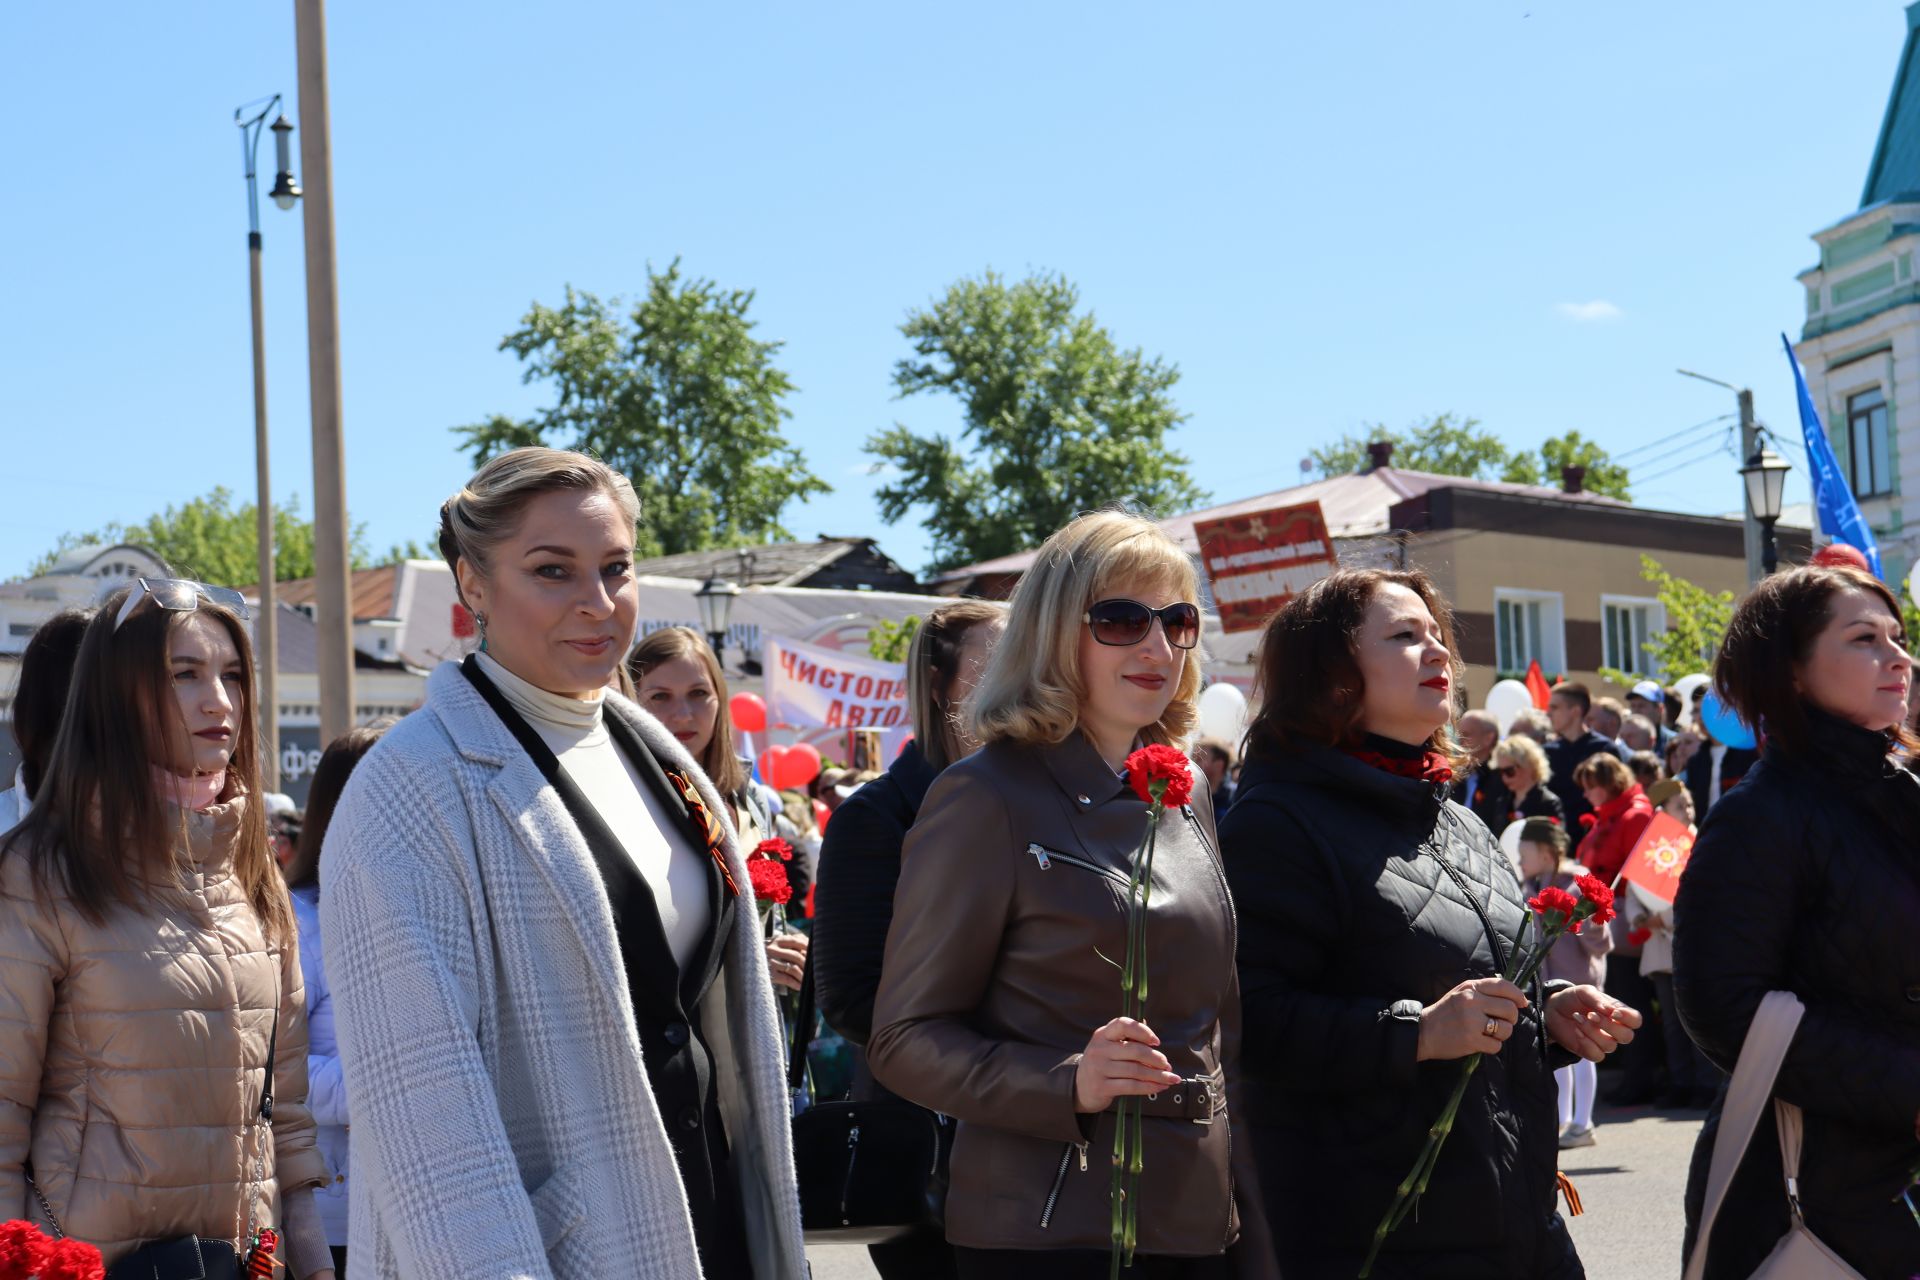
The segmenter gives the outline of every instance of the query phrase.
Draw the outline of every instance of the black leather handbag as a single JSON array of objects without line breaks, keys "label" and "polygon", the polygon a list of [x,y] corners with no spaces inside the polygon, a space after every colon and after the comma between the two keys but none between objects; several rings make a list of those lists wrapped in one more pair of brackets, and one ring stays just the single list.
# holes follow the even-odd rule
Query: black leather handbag
[{"label": "black leather handbag", "polygon": [[[817,1102],[794,1117],[792,1131],[804,1234],[809,1243],[879,1244],[927,1231],[942,1231],[954,1122],[902,1099]],[[804,974],[790,1051],[789,1084],[796,1097],[801,1095],[815,1009],[811,964]]]}]

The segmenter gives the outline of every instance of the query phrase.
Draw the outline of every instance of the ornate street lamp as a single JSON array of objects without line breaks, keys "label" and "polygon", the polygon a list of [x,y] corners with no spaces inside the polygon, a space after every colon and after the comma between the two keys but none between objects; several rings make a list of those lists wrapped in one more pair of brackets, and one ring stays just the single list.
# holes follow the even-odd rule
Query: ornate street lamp
[{"label": "ornate street lamp", "polygon": [[721,579],[716,575],[705,580],[694,595],[700,610],[703,630],[707,633],[716,657],[721,657],[735,599],[742,593],[740,587],[731,581]]},{"label": "ornate street lamp", "polygon": [[1762,565],[1765,574],[1771,575],[1778,568],[1778,554],[1775,536],[1775,525],[1781,514],[1785,480],[1790,465],[1768,448],[1762,447],[1750,457],[1741,471],[1746,484],[1748,505],[1762,529]]}]

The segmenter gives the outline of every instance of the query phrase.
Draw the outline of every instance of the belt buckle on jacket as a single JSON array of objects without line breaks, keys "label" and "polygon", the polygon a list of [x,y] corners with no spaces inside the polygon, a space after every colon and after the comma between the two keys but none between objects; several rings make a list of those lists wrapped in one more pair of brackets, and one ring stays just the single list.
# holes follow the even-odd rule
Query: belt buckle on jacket
[{"label": "belt buckle on jacket", "polygon": [[1214,1121],[1216,1108],[1211,1079],[1202,1075],[1183,1080],[1174,1101],[1182,1103],[1186,1119],[1195,1125],[1210,1126]]}]

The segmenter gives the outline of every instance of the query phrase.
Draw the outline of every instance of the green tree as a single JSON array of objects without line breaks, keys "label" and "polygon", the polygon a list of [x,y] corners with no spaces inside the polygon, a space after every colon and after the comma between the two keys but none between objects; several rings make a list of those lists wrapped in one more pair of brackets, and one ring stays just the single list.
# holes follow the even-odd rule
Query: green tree
[{"label": "green tree", "polygon": [[910,615],[898,621],[879,620],[869,629],[868,650],[871,657],[879,661],[899,663],[906,660],[913,637],[919,629],[922,619],[916,615]]},{"label": "green tree", "polygon": [[955,283],[927,309],[912,312],[900,328],[915,354],[897,361],[892,378],[899,397],[948,392],[962,407],[961,439],[917,434],[899,423],[870,437],[865,447],[891,479],[877,491],[883,520],[895,524],[917,506],[929,508],[924,524],[932,535],[932,569],[942,569],[1032,548],[1081,511],[1117,502],[1144,510],[1175,511],[1196,507],[1206,496],[1187,476],[1188,459],[1169,448],[1166,436],[1184,420],[1169,394],[1179,376],[1177,369],[1136,349],[1122,350],[1090,312],[1078,312],[1078,288],[1059,275],[1035,275],[1011,284],[992,271]]},{"label": "green tree", "polygon": [[453,428],[477,464],[514,447],[542,444],[591,452],[631,479],[642,506],[636,549],[643,557],[790,538],[779,517],[789,502],[830,491],[781,432],[793,383],[773,360],[784,344],[755,338],[751,291],[724,290],[708,280],[682,277],[678,259],[663,274],[649,269],[647,295],[622,316],[621,303],[568,287],[558,309],[535,303],[500,346],[524,362],[523,382],[551,382],[556,400],[527,420],[496,414],[481,423]]},{"label": "green tree", "polygon": [[[29,571],[30,575],[45,572],[62,552],[79,545],[137,544],[153,550],[176,572],[216,585],[247,586],[258,582],[256,508],[252,503],[235,506],[232,491],[217,486],[209,493],[130,525],[111,523],[91,533],[66,533]],[[314,576],[314,532],[312,522],[300,517],[297,497],[274,506],[275,577],[278,582]],[[351,528],[349,552],[354,569],[370,566],[364,523]]]},{"label": "green tree", "polygon": [[1607,452],[1596,442],[1587,440],[1576,430],[1550,438],[1543,443],[1537,455],[1515,454],[1501,478],[1514,483],[1559,485],[1564,467],[1577,465],[1586,468],[1583,486],[1588,491],[1625,500],[1630,500],[1630,483],[1627,467],[1611,461]]},{"label": "green tree", "polygon": [[1394,446],[1392,465],[1403,469],[1486,480],[1497,479],[1512,463],[1512,453],[1502,441],[1481,427],[1479,419],[1440,412],[1427,422],[1398,431],[1378,425],[1309,452],[1309,458],[1324,477],[1364,470],[1369,463],[1368,444],[1386,441]]},{"label": "green tree", "polygon": [[[1642,578],[1656,587],[1656,595],[1665,610],[1666,630],[1648,637],[1644,649],[1653,660],[1653,676],[1666,686],[1690,674],[1709,671],[1729,623],[1737,600],[1731,591],[1712,593],[1665,570],[1657,559],[1641,554]],[[1640,677],[1603,666],[1599,674],[1617,684],[1630,686]]]}]

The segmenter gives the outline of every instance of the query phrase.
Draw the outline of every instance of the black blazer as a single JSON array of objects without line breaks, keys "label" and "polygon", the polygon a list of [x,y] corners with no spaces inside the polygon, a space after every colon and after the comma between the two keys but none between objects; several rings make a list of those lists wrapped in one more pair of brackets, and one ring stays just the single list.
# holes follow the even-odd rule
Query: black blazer
[{"label": "black blazer", "polygon": [[[1686,767],[1684,780],[1694,802],[1696,822],[1703,822],[1712,806],[1709,802],[1712,775],[1711,744],[1703,744],[1690,759]],[[1721,799],[1725,797],[1760,760],[1759,750],[1728,747],[1721,766]]]}]

